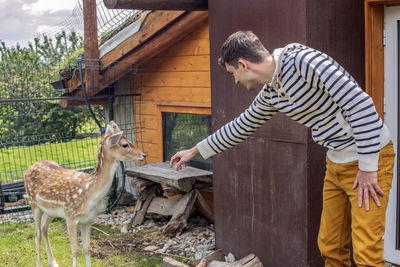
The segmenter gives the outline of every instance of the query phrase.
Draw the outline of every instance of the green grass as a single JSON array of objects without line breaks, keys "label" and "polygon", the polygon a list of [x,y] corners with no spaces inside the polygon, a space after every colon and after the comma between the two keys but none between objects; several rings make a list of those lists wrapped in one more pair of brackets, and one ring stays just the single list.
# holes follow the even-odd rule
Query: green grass
[{"label": "green grass", "polygon": [[[162,257],[157,255],[149,255],[142,252],[123,249],[129,247],[122,241],[131,241],[127,235],[122,236],[121,234],[104,225],[96,225],[96,227],[109,234],[109,237],[98,231],[92,229],[92,236],[91,249],[92,253],[91,262],[93,267],[132,266],[141,267],[162,266]],[[9,223],[0,225],[0,258],[1,266],[36,266],[36,247],[34,239],[35,235],[33,223]],[[54,256],[59,266],[72,266],[72,258],[66,226],[64,220],[56,220],[50,224],[49,232],[50,242],[53,250]],[[46,250],[42,239],[42,248],[41,253],[42,263],[44,267],[49,265],[47,260]],[[79,237],[80,252],[78,258],[78,266],[85,267],[85,259],[82,253],[81,240]]]},{"label": "green grass", "polygon": [[100,137],[96,138],[92,138],[88,137],[83,139],[75,139],[69,142],[57,143],[45,143],[40,145],[26,146],[19,146],[0,149],[0,182],[8,181],[23,178],[23,174],[27,168],[37,161],[42,160],[52,160],[60,164],[64,164],[68,168],[77,169],[87,167],[94,167],[98,161],[95,157],[97,152],[98,144]]}]

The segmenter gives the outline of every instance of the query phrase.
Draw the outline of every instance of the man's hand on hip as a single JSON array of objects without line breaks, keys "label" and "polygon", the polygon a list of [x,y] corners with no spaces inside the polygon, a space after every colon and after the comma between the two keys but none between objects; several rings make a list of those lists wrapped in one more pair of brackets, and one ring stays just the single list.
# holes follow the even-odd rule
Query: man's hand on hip
[{"label": "man's hand on hip", "polygon": [[377,194],[382,196],[384,195],[383,191],[379,188],[378,181],[377,172],[367,172],[359,170],[356,176],[355,183],[354,181],[353,189],[356,189],[358,186],[358,206],[362,208],[363,201],[365,206],[365,210],[368,211],[370,207],[369,204],[369,193],[370,193],[376,204],[380,208],[381,204]]}]

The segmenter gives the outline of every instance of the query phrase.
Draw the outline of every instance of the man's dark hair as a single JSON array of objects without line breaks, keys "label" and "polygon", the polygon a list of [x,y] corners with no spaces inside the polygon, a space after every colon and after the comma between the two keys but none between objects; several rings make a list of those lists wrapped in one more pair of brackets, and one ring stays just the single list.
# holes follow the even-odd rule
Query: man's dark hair
[{"label": "man's dark hair", "polygon": [[257,36],[251,31],[239,31],[230,35],[224,43],[221,48],[220,53],[220,57],[218,60],[218,64],[225,68],[225,63],[226,63],[238,69],[238,59],[242,58],[254,63],[258,63],[262,62],[264,58],[267,51]]}]

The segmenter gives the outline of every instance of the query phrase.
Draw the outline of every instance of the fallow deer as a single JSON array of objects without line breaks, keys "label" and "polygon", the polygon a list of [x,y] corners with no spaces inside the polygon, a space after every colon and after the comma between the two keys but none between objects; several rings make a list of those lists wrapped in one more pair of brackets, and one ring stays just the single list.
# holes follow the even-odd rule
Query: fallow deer
[{"label": "fallow deer", "polygon": [[76,267],[77,263],[78,248],[77,233],[77,224],[81,226],[83,250],[85,256],[86,266],[90,266],[90,255],[89,251],[90,237],[90,229],[92,222],[98,214],[105,208],[103,200],[110,188],[118,165],[116,161],[141,161],[145,159],[145,154],[142,152],[123,135],[116,123],[110,122],[107,126],[104,138],[100,141],[100,145],[98,151],[98,164],[92,174],[88,174],[63,168],[55,162],[46,160],[37,162],[27,169],[24,176],[25,188],[31,202],[31,207],[34,219],[36,234],[35,239],[37,250],[37,267],[42,267],[40,251],[41,237],[42,233],[47,252],[48,261],[51,267],[58,267],[53,255],[50,245],[48,235],[48,226],[54,217],[60,217],[65,219],[69,235],[73,259],[73,266]]}]

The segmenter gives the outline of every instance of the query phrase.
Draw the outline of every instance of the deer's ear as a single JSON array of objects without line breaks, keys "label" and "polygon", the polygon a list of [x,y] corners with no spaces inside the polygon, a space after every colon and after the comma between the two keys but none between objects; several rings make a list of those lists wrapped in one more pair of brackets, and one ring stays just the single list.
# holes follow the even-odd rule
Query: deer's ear
[{"label": "deer's ear", "polygon": [[109,125],[111,126],[114,133],[117,133],[121,131],[117,124],[113,121],[110,121]]},{"label": "deer's ear", "polygon": [[114,134],[109,137],[107,141],[107,145],[111,146],[114,145],[118,144],[123,134],[123,132],[121,131],[119,132]]},{"label": "deer's ear", "polygon": [[109,123],[106,128],[105,135],[103,136],[108,136],[113,134],[113,130],[111,126],[110,125]]}]

